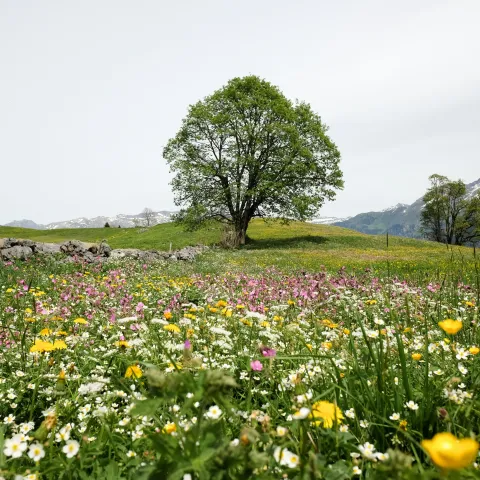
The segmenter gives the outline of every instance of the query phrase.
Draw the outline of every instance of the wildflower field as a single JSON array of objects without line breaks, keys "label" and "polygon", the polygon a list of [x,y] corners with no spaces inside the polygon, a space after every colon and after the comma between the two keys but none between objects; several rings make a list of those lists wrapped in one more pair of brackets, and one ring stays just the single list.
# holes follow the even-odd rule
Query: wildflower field
[{"label": "wildflower field", "polygon": [[300,240],[295,243],[279,238],[272,248],[258,243],[241,251],[210,251],[190,265],[180,264],[125,262],[84,265],[37,258],[25,262],[0,264],[0,477],[7,479],[167,479],[171,480],[220,479],[391,479],[480,478],[477,466],[480,402],[479,263],[470,250],[448,251],[428,243],[400,239],[397,252],[385,248],[372,260],[368,245],[345,245],[322,252],[322,242]]}]

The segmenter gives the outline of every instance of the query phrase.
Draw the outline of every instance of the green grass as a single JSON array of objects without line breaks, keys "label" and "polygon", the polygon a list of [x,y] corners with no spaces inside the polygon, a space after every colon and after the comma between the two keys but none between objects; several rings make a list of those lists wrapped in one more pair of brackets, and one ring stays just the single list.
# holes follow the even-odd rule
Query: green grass
[{"label": "green grass", "polygon": [[[390,237],[388,249],[384,235],[369,235],[339,227],[296,222],[284,225],[279,222],[252,221],[248,231],[249,243],[239,250],[215,250],[203,256],[192,268],[197,271],[214,273],[225,270],[257,271],[273,266],[285,271],[298,270],[318,270],[324,267],[332,271],[343,267],[359,269],[369,268],[402,276],[430,274],[440,278],[446,270],[458,273],[459,278],[473,272],[474,261],[472,249],[463,247],[446,248],[443,244],[400,237]],[[71,238],[94,243],[106,238],[112,248],[130,248],[168,250],[171,244],[173,249],[196,244],[214,245],[220,241],[221,231],[216,224],[195,232],[187,232],[172,223],[166,223],[148,229],[132,228],[63,229],[59,230],[36,230],[6,227],[0,227],[0,237],[14,237],[46,242],[62,242]]]},{"label": "green grass", "polygon": [[209,227],[197,232],[185,232],[179,227],[171,223],[164,223],[148,229],[138,228],[89,228],[73,229],[41,230],[7,227],[0,227],[0,237],[10,237],[26,239],[43,242],[61,243],[67,240],[75,239],[87,242],[98,242],[105,238],[112,248],[128,248],[168,250],[172,242],[172,249],[178,249],[188,245],[194,245],[200,243],[209,245],[218,241],[220,235],[218,227]]}]

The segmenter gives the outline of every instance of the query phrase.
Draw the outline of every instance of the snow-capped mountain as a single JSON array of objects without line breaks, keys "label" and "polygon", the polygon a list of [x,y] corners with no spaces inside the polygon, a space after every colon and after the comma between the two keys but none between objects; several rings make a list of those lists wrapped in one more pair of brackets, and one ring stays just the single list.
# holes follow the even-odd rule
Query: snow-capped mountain
[{"label": "snow-capped mountain", "polygon": [[332,224],[348,220],[349,217],[345,218],[331,217],[319,217],[311,220],[310,223],[321,224],[329,225]]},{"label": "snow-capped mountain", "polygon": [[148,216],[148,222],[144,212],[134,215],[121,214],[114,216],[99,216],[92,218],[82,217],[64,221],[50,223],[45,225],[39,224],[31,220],[20,220],[11,222],[5,225],[6,226],[27,228],[45,230],[50,230],[68,228],[103,228],[107,222],[112,227],[120,227],[125,228],[139,226],[144,226],[148,224],[151,226],[161,223],[169,222],[174,212],[168,211],[152,211]]}]

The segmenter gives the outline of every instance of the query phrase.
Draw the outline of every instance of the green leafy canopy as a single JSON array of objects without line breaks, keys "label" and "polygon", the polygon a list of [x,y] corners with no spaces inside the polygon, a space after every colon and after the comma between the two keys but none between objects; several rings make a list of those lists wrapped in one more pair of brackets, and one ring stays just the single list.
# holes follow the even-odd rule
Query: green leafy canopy
[{"label": "green leafy canopy", "polygon": [[176,204],[184,208],[178,218],[194,227],[209,219],[216,219],[232,224],[239,235],[244,237],[249,221],[254,217],[277,217],[304,220],[311,218],[317,213],[326,199],[331,200],[335,198],[335,189],[343,188],[342,173],[339,168],[340,152],[327,135],[327,127],[305,102],[291,102],[275,86],[255,76],[231,79],[225,86],[191,107],[176,136],[167,143],[163,155],[175,175],[172,182]]}]

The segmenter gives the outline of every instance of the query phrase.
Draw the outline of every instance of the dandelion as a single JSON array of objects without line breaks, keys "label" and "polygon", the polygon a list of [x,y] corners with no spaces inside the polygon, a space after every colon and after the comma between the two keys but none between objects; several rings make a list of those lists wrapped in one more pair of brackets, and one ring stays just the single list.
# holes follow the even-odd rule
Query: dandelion
[{"label": "dandelion", "polygon": [[168,324],[168,325],[163,326],[164,330],[174,333],[180,333],[181,331],[179,327],[177,325],[173,324]]},{"label": "dandelion", "polygon": [[319,401],[314,403],[312,407],[312,411],[310,417],[314,419],[314,425],[321,425],[325,428],[332,428],[335,423],[340,423],[344,417],[342,412],[336,404],[326,401]]},{"label": "dandelion", "polygon": [[53,345],[53,349],[56,350],[67,349],[67,344],[62,340],[55,340]]},{"label": "dandelion", "polygon": [[82,324],[84,325],[88,324],[87,320],[84,318],[76,318],[74,321],[74,323],[78,324]]},{"label": "dandelion", "polygon": [[438,323],[438,324],[442,330],[446,332],[447,334],[454,335],[463,328],[463,323],[459,320],[448,319]]},{"label": "dandelion", "polygon": [[433,462],[439,467],[446,470],[456,470],[464,468],[472,464],[475,460],[479,450],[479,444],[475,440],[470,438],[458,439],[452,434],[448,432],[437,433],[431,440],[422,440],[422,446],[428,454]]},{"label": "dandelion", "polygon": [[50,342],[46,342],[42,340],[38,339],[36,339],[34,345],[30,348],[30,352],[32,353],[37,352],[41,353],[45,352],[49,352],[54,350],[54,345]]},{"label": "dandelion", "polygon": [[79,444],[76,440],[68,440],[65,445],[62,449],[63,453],[65,453],[67,458],[72,458],[78,453],[80,445]]},{"label": "dandelion", "polygon": [[142,377],[143,374],[142,371],[138,365],[132,365],[128,367],[125,373],[125,378],[132,378],[130,377],[138,378]]}]

